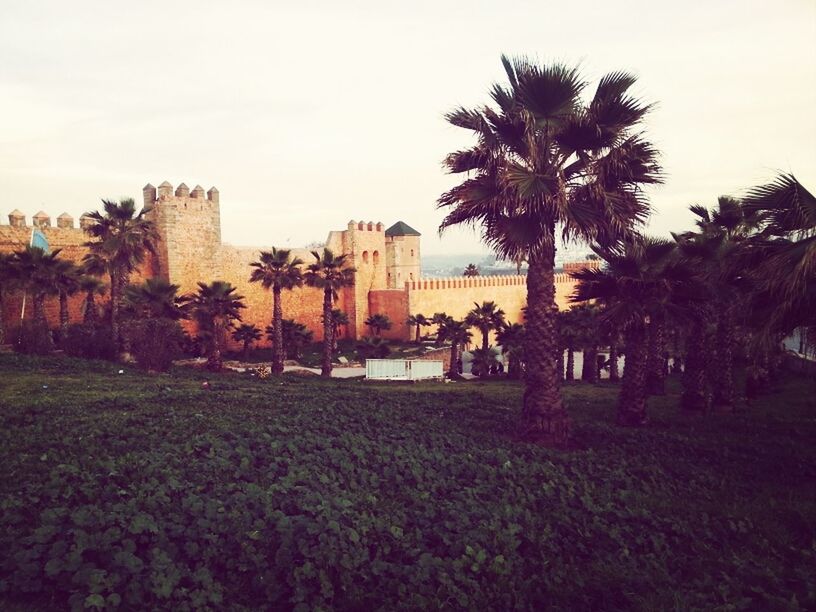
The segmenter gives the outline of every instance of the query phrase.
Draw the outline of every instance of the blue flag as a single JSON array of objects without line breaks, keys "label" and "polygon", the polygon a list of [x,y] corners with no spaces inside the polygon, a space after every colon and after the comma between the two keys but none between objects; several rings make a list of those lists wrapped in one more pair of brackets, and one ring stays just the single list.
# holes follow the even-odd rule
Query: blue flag
[{"label": "blue flag", "polygon": [[46,253],[50,253],[50,246],[47,239],[43,233],[38,229],[34,229],[32,233],[30,246],[35,247],[42,249]]}]

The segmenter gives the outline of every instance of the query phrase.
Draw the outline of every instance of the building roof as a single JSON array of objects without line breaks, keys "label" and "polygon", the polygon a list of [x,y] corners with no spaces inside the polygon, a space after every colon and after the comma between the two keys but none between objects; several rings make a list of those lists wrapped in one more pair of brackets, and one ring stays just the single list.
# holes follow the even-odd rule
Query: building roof
[{"label": "building roof", "polygon": [[405,222],[399,221],[393,225],[385,231],[385,236],[420,236],[421,234],[417,231],[409,226]]}]

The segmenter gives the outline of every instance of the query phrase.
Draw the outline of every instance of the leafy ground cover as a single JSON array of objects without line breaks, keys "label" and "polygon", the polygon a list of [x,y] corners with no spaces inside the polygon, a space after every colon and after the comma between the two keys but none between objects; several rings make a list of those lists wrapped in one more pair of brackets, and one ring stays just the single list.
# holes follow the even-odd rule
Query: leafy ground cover
[{"label": "leafy ground cover", "polygon": [[102,362],[0,355],[0,548],[3,552],[0,601],[6,609],[113,608],[345,609],[803,609],[816,607],[816,410],[812,380],[784,379],[776,392],[735,415],[685,416],[677,412],[676,380],[667,397],[651,399],[652,426],[642,431],[614,426],[615,387],[571,385],[564,392],[576,422],[576,449],[561,453],[513,441],[521,387],[510,382],[394,385],[285,376],[262,381],[230,373],[211,380],[210,390],[202,388],[203,373],[186,369],[154,377]]},{"label": "leafy ground cover", "polygon": [[[302,365],[308,367],[320,367],[323,349],[321,341],[307,345],[297,361]],[[415,355],[421,352],[425,347],[412,343],[393,341],[388,341],[390,351],[389,358],[397,359]],[[360,360],[357,349],[358,341],[342,339],[338,343],[338,349],[335,354],[335,364],[338,357],[345,357],[348,362],[356,362]],[[272,358],[272,351],[268,348],[251,350],[247,361],[253,363],[261,363],[270,362]],[[243,356],[241,351],[232,351],[226,354],[226,358],[242,360]]]}]

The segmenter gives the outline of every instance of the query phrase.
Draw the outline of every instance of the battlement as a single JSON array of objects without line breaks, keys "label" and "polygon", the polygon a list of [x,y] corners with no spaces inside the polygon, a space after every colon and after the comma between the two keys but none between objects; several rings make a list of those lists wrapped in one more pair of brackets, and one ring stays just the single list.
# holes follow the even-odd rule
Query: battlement
[{"label": "battlement", "polygon": [[370,231],[384,233],[385,229],[382,222],[375,223],[371,221],[366,222],[350,220],[347,225],[348,231]]},{"label": "battlement", "polygon": [[192,190],[182,181],[174,191],[172,184],[167,181],[163,181],[157,188],[149,183],[143,188],[143,199],[145,209],[151,209],[156,202],[169,200],[175,198],[182,198],[205,199],[215,204],[219,204],[219,192],[217,188],[213,186],[206,193],[206,199],[204,188],[197,184]]},{"label": "battlement", "polygon": [[[493,276],[479,276],[467,277],[463,276],[442,278],[432,278],[405,282],[405,290],[425,290],[452,289],[481,287],[525,286],[527,281],[526,275],[497,275]],[[558,273],[554,275],[556,284],[571,284],[575,282],[567,273]]]},{"label": "battlement", "polygon": [[[29,227],[43,230],[48,229],[54,229],[50,215],[44,211],[39,211],[31,217],[31,225],[26,224],[26,215],[16,208],[8,214],[8,226],[18,228],[25,228]],[[56,229],[76,229],[74,222],[74,218],[65,211],[56,218]],[[86,229],[92,222],[90,218],[87,214],[83,214],[80,218],[79,223],[81,229]]]}]

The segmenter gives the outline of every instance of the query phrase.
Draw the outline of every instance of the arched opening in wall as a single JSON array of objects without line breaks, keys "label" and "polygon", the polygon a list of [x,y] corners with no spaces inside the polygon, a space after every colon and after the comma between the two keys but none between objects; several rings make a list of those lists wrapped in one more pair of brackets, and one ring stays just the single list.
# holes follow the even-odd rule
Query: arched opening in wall
[{"label": "arched opening in wall", "polygon": [[369,256],[368,251],[363,251],[362,256],[363,263],[365,263],[367,264],[369,260]]},{"label": "arched opening in wall", "polygon": [[410,251],[410,256],[413,257],[414,255],[414,251],[412,248]]},{"label": "arched opening in wall", "polygon": [[413,273],[409,273],[409,279],[413,281],[414,279]]},{"label": "arched opening in wall", "polygon": [[379,253],[376,249],[372,254],[372,263],[376,266],[379,262]]}]

